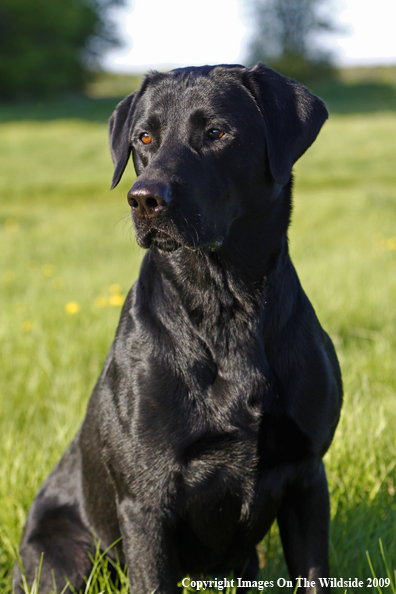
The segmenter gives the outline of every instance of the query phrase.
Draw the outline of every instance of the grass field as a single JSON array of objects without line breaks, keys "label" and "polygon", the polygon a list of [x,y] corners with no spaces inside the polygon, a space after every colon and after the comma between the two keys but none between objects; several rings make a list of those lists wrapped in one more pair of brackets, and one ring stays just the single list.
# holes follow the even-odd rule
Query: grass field
[{"label": "grass field", "polygon": [[[3,362],[0,383],[0,593],[9,593],[10,575],[26,514],[36,490],[66,448],[83,419],[89,395],[98,376],[115,330],[123,297],[136,278],[143,254],[134,239],[125,195],[134,177],[132,166],[117,190],[109,192],[112,169],[108,148],[105,123],[117,100],[91,98],[49,105],[0,107],[0,350]],[[366,554],[367,550],[377,578],[386,578],[385,557],[393,585],[381,591],[396,593],[396,360],[396,166],[396,111],[390,84],[385,95],[361,96],[356,114],[353,108],[357,87],[346,92],[340,84],[338,93],[328,89],[332,115],[315,144],[296,166],[293,224],[290,235],[291,253],[303,284],[323,325],[334,339],[343,372],[345,400],[341,422],[326,462],[332,500],[331,563],[333,577],[365,579],[373,575]],[[261,579],[288,578],[275,525],[260,547]],[[106,583],[105,574],[90,585],[89,592],[116,591]],[[119,591],[127,592],[125,579]],[[271,592],[286,591],[275,587]]]}]

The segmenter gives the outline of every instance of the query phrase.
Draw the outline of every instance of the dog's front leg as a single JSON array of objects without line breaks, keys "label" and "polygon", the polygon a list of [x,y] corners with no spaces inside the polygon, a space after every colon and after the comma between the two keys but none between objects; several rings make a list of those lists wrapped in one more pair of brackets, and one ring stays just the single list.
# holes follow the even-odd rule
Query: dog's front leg
[{"label": "dog's front leg", "polygon": [[330,515],[328,487],[323,462],[314,481],[306,488],[293,484],[288,490],[283,500],[277,517],[285,556],[290,574],[295,584],[297,579],[299,585],[298,592],[303,592],[307,594],[322,593],[330,593],[329,580],[329,569],[328,552]]},{"label": "dog's front leg", "polygon": [[156,513],[154,500],[143,505],[130,498],[125,498],[118,504],[118,514],[123,542],[124,551],[129,572],[130,586],[130,594],[174,594],[178,593],[177,582],[177,571],[171,548],[169,535],[163,520]]}]

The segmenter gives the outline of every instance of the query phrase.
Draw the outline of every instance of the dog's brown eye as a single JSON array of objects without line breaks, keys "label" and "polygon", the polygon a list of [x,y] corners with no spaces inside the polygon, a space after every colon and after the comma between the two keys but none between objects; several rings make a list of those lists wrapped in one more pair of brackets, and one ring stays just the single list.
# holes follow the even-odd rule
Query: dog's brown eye
[{"label": "dog's brown eye", "polygon": [[148,133],[144,133],[140,135],[140,139],[145,145],[150,144],[152,140],[152,136]]},{"label": "dog's brown eye", "polygon": [[208,135],[211,139],[215,139],[215,140],[219,139],[224,136],[225,132],[218,129],[211,129],[210,131],[209,129]]}]

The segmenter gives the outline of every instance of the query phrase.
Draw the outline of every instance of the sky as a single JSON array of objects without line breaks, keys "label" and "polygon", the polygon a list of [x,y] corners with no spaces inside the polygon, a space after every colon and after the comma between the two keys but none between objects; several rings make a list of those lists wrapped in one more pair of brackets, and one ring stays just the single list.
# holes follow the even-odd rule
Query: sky
[{"label": "sky", "polygon": [[[224,63],[244,63],[247,58],[252,16],[247,0],[126,0],[125,7],[113,9],[112,17],[124,42],[123,46],[106,54],[102,65],[109,70],[123,72],[144,71],[151,68],[163,69],[178,66]],[[323,41],[333,50],[339,66],[396,63],[396,0],[333,0],[334,14],[345,30],[344,34],[333,35]]]}]

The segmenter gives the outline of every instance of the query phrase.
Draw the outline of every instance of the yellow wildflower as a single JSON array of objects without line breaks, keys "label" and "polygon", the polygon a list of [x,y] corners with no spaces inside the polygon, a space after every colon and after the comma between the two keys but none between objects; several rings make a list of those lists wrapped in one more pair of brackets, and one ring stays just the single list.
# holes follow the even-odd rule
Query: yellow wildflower
[{"label": "yellow wildflower", "polygon": [[121,293],[122,289],[122,288],[119,284],[115,283],[109,287],[109,290],[112,295],[119,294]]},{"label": "yellow wildflower", "polygon": [[107,307],[109,303],[108,300],[108,298],[102,296],[98,296],[100,297],[95,298],[94,303],[96,307],[101,308]]},{"label": "yellow wildflower", "polygon": [[124,297],[121,295],[117,294],[113,294],[110,298],[109,301],[112,306],[119,306],[123,304],[124,302]]},{"label": "yellow wildflower", "polygon": [[33,329],[33,322],[30,320],[25,320],[27,321],[23,322],[22,327],[23,331],[27,333],[31,332]]},{"label": "yellow wildflower", "polygon": [[42,266],[41,270],[44,277],[52,277],[55,273],[55,268],[53,265],[49,264]]},{"label": "yellow wildflower", "polygon": [[80,310],[80,306],[77,302],[71,301],[72,302],[68,302],[65,306],[65,309],[66,313],[71,314],[75,314],[79,312]]},{"label": "yellow wildflower", "polygon": [[396,250],[396,236],[394,237],[392,237],[386,240],[386,246],[388,250]]}]

